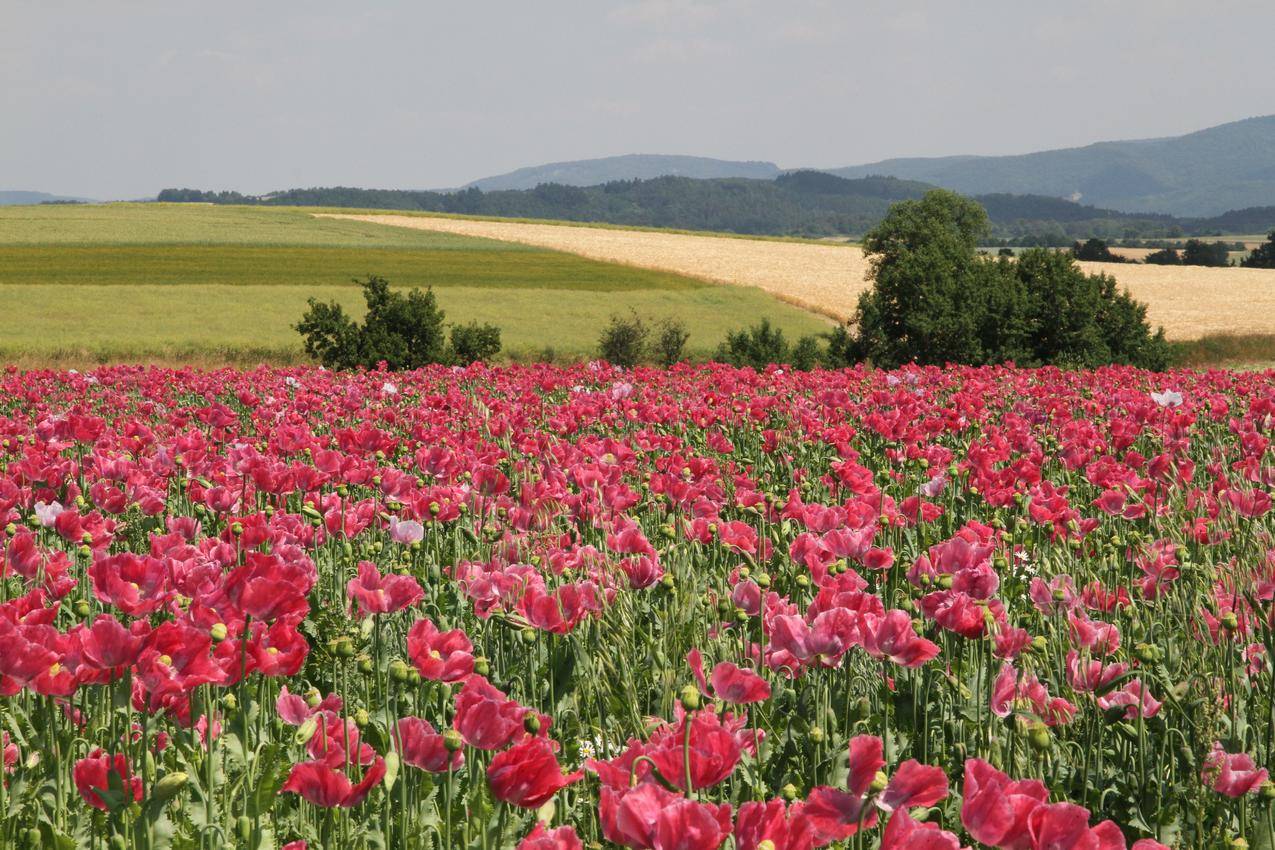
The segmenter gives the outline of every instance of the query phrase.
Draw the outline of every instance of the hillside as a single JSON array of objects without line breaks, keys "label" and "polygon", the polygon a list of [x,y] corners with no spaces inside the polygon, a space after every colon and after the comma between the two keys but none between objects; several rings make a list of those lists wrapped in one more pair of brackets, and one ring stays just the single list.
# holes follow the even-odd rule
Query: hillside
[{"label": "hillside", "polygon": [[930,183],[973,195],[996,193],[1032,194],[1075,199],[1087,204],[1128,212],[1168,213],[1183,217],[1207,217],[1242,208],[1275,204],[1275,115],[1237,121],[1177,137],[1132,141],[1101,142],[1078,148],[1052,150],[1014,156],[963,156],[893,159],[858,166],[830,169],[831,173],[850,178],[881,174]]},{"label": "hillside", "polygon": [[534,189],[538,185],[550,183],[572,186],[591,186],[622,180],[643,180],[665,176],[674,176],[700,179],[733,178],[772,179],[780,174],[780,169],[774,163],[755,161],[732,161],[703,157],[668,155],[648,155],[636,154],[593,159],[552,163],[522,168],[503,174],[472,181],[462,188],[476,188],[486,192],[506,190]]},{"label": "hillside", "polygon": [[69,202],[87,201],[89,199],[61,196],[35,191],[11,190],[0,190],[0,206],[19,205],[32,205],[46,203]]},{"label": "hillside", "polygon": [[[789,172],[771,180],[669,177],[614,182],[588,188],[545,183],[533,189],[487,192],[474,188],[450,193],[440,192],[343,188],[292,189],[258,197],[229,192],[170,189],[159,194],[159,201],[368,208],[516,218],[528,218],[767,235],[818,237],[860,235],[876,224],[895,201],[918,197],[933,186],[925,183],[878,176],[848,179],[820,171]],[[995,238],[1059,245],[1094,236],[1108,239],[1177,237],[1184,235],[1209,235],[1217,231],[1255,233],[1275,225],[1275,206],[1229,213],[1225,219],[1193,220],[1160,215],[1122,213],[1051,197],[997,194],[976,197],[988,210]]]}]

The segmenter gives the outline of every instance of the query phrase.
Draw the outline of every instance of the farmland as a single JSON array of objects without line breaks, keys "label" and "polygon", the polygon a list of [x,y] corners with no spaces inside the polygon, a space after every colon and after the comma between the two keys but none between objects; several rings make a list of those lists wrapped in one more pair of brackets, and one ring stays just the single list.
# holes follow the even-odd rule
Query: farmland
[{"label": "farmland", "polygon": [[377,273],[399,286],[433,286],[450,321],[489,321],[501,326],[506,351],[513,357],[592,355],[600,329],[612,313],[635,309],[648,318],[682,317],[691,329],[690,353],[706,357],[727,332],[768,316],[793,337],[826,329],[828,321],[754,290],[720,286],[668,272],[614,264],[509,242],[391,228],[367,223],[317,219],[300,211],[189,205],[120,204],[0,209],[0,292],[7,308],[0,312],[0,354],[13,361],[69,363],[147,359],[171,362],[293,362],[301,357],[300,340],[291,328],[310,297],[337,301],[357,315],[363,302],[351,279]]},{"label": "farmland", "polygon": [[[457,218],[422,215],[334,214],[337,219],[383,223],[405,228],[506,240],[576,253],[584,257],[673,272],[712,281],[759,287],[789,301],[843,320],[852,315],[860,292],[868,285],[865,278],[870,266],[858,246],[734,239],[724,237]],[[1192,340],[1210,334],[1275,334],[1275,270],[1254,269],[1149,266],[1126,264],[1080,263],[1086,271],[1110,274],[1138,300],[1148,304],[1148,317],[1153,325],[1163,325],[1170,340]]]},{"label": "farmland", "polygon": [[1275,394],[1271,374],[985,368],[757,372],[716,366],[623,370],[599,363],[346,373],[311,368],[201,371],[118,366],[89,372],[8,372],[0,377],[0,810],[0,847],[471,849],[812,850],[816,848],[1102,850],[1270,846],[1275,750],[1275,562],[1270,551],[1269,434]]}]

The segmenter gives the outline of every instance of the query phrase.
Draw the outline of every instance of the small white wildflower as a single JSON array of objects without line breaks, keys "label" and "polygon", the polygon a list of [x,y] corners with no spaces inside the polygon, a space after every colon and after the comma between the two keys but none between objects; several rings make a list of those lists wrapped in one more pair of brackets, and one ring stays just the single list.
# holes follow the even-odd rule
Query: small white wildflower
[{"label": "small white wildflower", "polygon": [[1181,393],[1173,390],[1165,390],[1159,393],[1152,391],[1150,395],[1153,401],[1160,407],[1175,407],[1180,406],[1183,402],[1183,397]]}]

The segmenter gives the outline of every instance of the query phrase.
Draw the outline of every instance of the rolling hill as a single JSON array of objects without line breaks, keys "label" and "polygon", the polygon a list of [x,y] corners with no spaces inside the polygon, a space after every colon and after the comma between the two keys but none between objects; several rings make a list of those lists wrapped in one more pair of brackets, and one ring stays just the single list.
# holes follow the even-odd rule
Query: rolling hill
[{"label": "rolling hill", "polygon": [[1176,137],[1131,141],[1101,142],[1078,148],[1052,150],[1013,156],[963,156],[893,159],[851,167],[828,169],[831,173],[850,178],[885,175],[930,183],[971,195],[998,193],[1031,194],[1065,198],[1125,212],[1167,213],[1182,217],[1207,217],[1242,208],[1275,204],[1275,115],[1245,119]]},{"label": "rolling hill", "polygon": [[635,154],[602,158],[552,163],[522,168],[514,171],[470,182],[461,188],[476,188],[485,192],[532,189],[539,185],[549,183],[572,186],[591,186],[616,181],[672,176],[703,179],[722,178],[772,179],[781,173],[780,168],[771,162],[751,161],[733,161],[691,156]]},{"label": "rolling hill", "polygon": [[59,202],[86,202],[90,199],[75,197],[59,196],[43,192],[18,190],[0,190],[0,206],[21,205],[30,205]]}]

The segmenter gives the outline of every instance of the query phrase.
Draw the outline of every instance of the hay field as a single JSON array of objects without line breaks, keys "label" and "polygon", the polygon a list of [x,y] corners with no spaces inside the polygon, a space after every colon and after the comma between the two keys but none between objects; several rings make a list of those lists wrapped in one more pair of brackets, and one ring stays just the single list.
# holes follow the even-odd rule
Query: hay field
[{"label": "hay field", "polygon": [[[866,283],[868,264],[862,250],[856,246],[744,240],[710,236],[396,214],[323,214],[328,217],[508,241],[569,252],[594,259],[668,271],[712,281],[758,287],[788,301],[842,320],[850,316]],[[1146,302],[1152,325],[1162,325],[1171,340],[1193,340],[1211,334],[1275,334],[1275,270],[1131,265],[1131,264],[1080,263],[1088,271],[1111,274],[1140,301]]]}]

